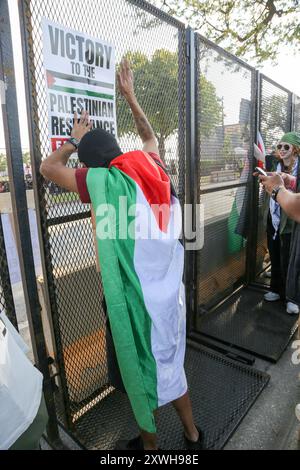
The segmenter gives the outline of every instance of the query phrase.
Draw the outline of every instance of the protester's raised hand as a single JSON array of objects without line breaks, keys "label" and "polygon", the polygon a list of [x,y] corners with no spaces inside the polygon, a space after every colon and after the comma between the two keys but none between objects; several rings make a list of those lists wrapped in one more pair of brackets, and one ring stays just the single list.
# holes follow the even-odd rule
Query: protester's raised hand
[{"label": "protester's raised hand", "polygon": [[117,76],[118,84],[121,95],[125,97],[127,99],[132,98],[134,95],[134,82],[133,73],[130,67],[129,61],[125,58],[123,58],[121,62]]},{"label": "protester's raised hand", "polygon": [[79,119],[78,118],[77,112],[74,113],[74,123],[73,128],[71,134],[71,136],[79,140],[88,132],[90,131],[92,126],[92,122],[90,121],[88,112],[84,110],[82,110],[81,115]]}]

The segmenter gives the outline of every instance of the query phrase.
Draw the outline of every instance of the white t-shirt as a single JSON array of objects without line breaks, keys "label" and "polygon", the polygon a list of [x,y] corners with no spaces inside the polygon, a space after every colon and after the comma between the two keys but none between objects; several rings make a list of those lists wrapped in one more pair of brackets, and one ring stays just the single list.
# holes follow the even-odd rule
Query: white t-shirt
[{"label": "white t-shirt", "polygon": [[25,351],[27,347],[23,340],[3,312],[0,315],[0,449],[5,450],[12,446],[21,435],[30,426],[37,414],[41,400],[43,376],[32,364],[26,356]]}]

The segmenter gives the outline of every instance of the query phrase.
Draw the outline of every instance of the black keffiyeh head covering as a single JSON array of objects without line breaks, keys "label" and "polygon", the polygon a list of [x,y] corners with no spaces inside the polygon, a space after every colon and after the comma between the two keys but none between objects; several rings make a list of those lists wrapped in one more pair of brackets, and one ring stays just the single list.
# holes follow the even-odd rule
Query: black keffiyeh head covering
[{"label": "black keffiyeh head covering", "polygon": [[114,136],[103,129],[97,128],[84,135],[80,142],[78,149],[78,157],[80,162],[85,164],[86,167],[91,168],[105,167],[107,168],[112,160],[122,154],[122,152]]}]

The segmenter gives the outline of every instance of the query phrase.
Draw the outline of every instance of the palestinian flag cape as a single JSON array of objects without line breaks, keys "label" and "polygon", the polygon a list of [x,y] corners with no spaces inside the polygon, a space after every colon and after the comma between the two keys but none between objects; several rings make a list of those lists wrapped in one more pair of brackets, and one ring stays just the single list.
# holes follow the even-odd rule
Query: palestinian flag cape
[{"label": "palestinian flag cape", "polygon": [[[248,222],[249,212],[249,205],[250,201],[249,196],[249,190],[246,186],[242,186],[237,189],[230,214],[227,222],[228,228],[228,249],[230,254],[238,253],[245,247],[248,234],[248,230],[249,226]],[[248,155],[244,161],[244,167],[240,177],[240,183],[245,183],[249,180],[250,168]]]},{"label": "palestinian flag cape", "polygon": [[184,361],[186,337],[185,332],[185,295],[182,281],[184,262],[184,249],[179,240],[181,233],[182,216],[179,201],[171,192],[169,178],[163,170],[148,154],[141,151],[134,151],[122,155],[112,161],[109,169],[101,168],[89,169],[87,176],[87,185],[96,219],[98,252],[104,291],[113,338],[121,374],[135,417],[141,429],[150,432],[156,432],[153,411],[159,407],[185,394],[187,389],[184,367]]}]

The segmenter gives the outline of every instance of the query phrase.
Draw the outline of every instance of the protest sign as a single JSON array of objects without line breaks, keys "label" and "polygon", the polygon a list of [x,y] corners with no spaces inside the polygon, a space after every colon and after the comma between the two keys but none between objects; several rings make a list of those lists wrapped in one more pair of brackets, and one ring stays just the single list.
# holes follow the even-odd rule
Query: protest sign
[{"label": "protest sign", "polygon": [[66,28],[47,19],[42,18],[44,64],[47,83],[49,123],[49,130],[51,145],[53,151],[62,145],[70,136],[73,125],[73,118],[74,112],[81,113],[82,109],[88,111],[94,128],[101,127],[115,136],[117,132],[116,123],[115,94],[115,53],[114,46],[102,40],[91,37],[83,33]]}]

